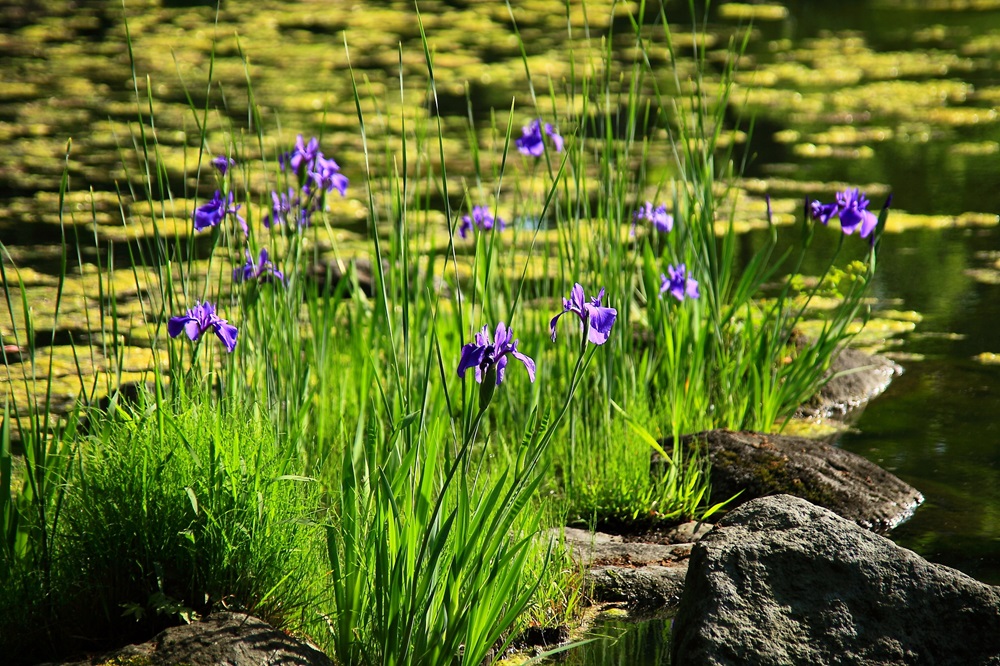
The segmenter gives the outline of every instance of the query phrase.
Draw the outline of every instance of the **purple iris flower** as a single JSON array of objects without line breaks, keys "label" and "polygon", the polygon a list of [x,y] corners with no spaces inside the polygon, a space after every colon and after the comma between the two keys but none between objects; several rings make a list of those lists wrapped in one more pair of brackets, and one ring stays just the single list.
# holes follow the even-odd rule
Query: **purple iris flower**
[{"label": "purple iris flower", "polygon": [[167,330],[170,337],[175,338],[182,332],[186,333],[190,340],[194,341],[211,328],[216,336],[222,341],[228,352],[232,352],[236,345],[238,329],[216,314],[214,306],[208,302],[197,302],[194,308],[189,309],[185,315],[171,318],[168,322]]},{"label": "purple iris flower", "polygon": [[574,283],[569,300],[564,298],[564,311],[556,315],[550,322],[551,340],[556,341],[556,326],[558,318],[569,312],[574,312],[585,326],[589,322],[588,338],[589,342],[600,345],[606,342],[617,315],[616,309],[601,306],[601,302],[604,296],[605,291],[602,287],[597,296],[588,302],[585,297],[584,288],[578,283]]},{"label": "purple iris flower", "polygon": [[810,215],[825,225],[834,215],[839,215],[842,231],[848,235],[860,228],[859,234],[863,239],[872,234],[878,223],[878,217],[868,210],[870,203],[866,196],[860,193],[859,189],[850,189],[837,193],[835,203],[825,204],[815,200],[810,203]]},{"label": "purple iris flower", "polygon": [[232,192],[228,193],[227,198],[223,200],[220,190],[216,190],[212,199],[195,210],[193,217],[195,232],[219,225],[223,221],[227,214],[233,215],[242,227],[245,235],[249,235],[247,224],[244,218],[237,213],[241,205],[234,203],[234,196]]},{"label": "purple iris flower", "polygon": [[334,160],[325,158],[321,153],[317,152],[312,168],[308,170],[308,174],[319,189],[331,192],[335,190],[339,192],[342,196],[346,196],[346,191],[349,181],[347,177],[340,173],[340,167]]},{"label": "purple iris flower", "polygon": [[462,239],[466,239],[473,229],[473,220],[467,215],[462,217],[462,218],[457,229],[458,234]]},{"label": "purple iris flower", "polygon": [[295,147],[290,151],[278,157],[281,170],[285,170],[286,166],[290,167],[293,172],[298,172],[303,165],[311,165],[320,154],[318,140],[316,137],[312,137],[307,145],[303,137],[300,133],[297,137]]},{"label": "purple iris flower", "polygon": [[654,209],[653,204],[648,201],[633,214],[633,233],[636,222],[643,220],[649,221],[658,232],[667,233],[672,230],[674,222],[673,216],[668,213],[665,205],[658,206]]},{"label": "purple iris flower", "polygon": [[544,128],[546,135],[550,138],[557,153],[563,151],[564,145],[563,137],[556,132],[555,132],[550,123],[545,123]]},{"label": "purple iris flower", "polygon": [[233,277],[237,282],[255,280],[259,282],[268,282],[277,281],[283,283],[285,279],[283,273],[275,267],[273,263],[269,258],[268,251],[263,247],[259,254],[259,258],[255,261],[249,250],[245,250],[247,262],[241,267],[234,269]]},{"label": "purple iris flower", "polygon": [[837,203],[840,208],[839,215],[843,232],[849,235],[860,225],[860,237],[866,238],[874,231],[878,221],[877,217],[867,209],[870,201],[857,189],[843,191],[837,194]]},{"label": "purple iris flower", "polygon": [[288,192],[280,194],[276,191],[272,190],[271,194],[272,200],[272,212],[263,218],[263,225],[268,228],[282,223],[287,220],[288,215],[291,211],[292,205],[294,198],[294,191],[290,187]]},{"label": "purple iris flower", "polygon": [[[517,148],[522,154],[537,157],[541,156],[544,151],[543,126],[540,119],[535,119],[529,125],[522,128],[522,136],[515,141]],[[550,123],[544,123],[544,132],[552,142],[556,152],[562,152],[564,145],[563,138],[555,132]]]},{"label": "purple iris flower", "polygon": [[236,163],[235,159],[223,155],[219,155],[210,162],[220,173],[221,175],[225,176],[229,168],[234,167]]},{"label": "purple iris flower", "polygon": [[495,331],[495,341],[490,341],[489,327],[485,326],[475,334],[475,342],[466,344],[462,347],[457,374],[462,378],[468,369],[475,368],[476,381],[481,384],[491,368],[495,370],[496,376],[495,384],[499,385],[503,380],[509,355],[525,364],[531,383],[535,378],[535,362],[529,357],[516,350],[519,340],[512,340],[512,332],[506,328],[505,323],[499,322]]},{"label": "purple iris flower", "polygon": [[[300,221],[300,226],[307,226],[309,216],[321,205],[314,196],[316,191],[338,192],[344,197],[350,180],[340,172],[340,168],[336,161],[325,157],[319,147],[318,138],[312,137],[307,144],[300,133],[297,138],[295,147],[290,151],[279,156],[279,163],[282,170],[289,168],[298,176],[303,197],[307,200]],[[276,194],[271,194],[275,199],[275,211],[280,204]],[[272,225],[280,216],[276,212],[271,221]]]},{"label": "purple iris flower", "polygon": [[458,228],[458,233],[461,238],[466,239],[475,226],[484,231],[491,230],[496,223],[499,231],[503,231],[506,225],[505,221],[500,217],[495,218],[491,213],[489,208],[484,206],[475,206],[472,210],[471,216],[467,215],[463,216]]},{"label": "purple iris flower", "polygon": [[665,275],[661,273],[661,277],[660,298],[668,290],[678,301],[683,301],[685,297],[693,299],[698,299],[700,295],[699,289],[697,281],[688,276],[685,264],[679,264],[676,268],[672,265],[668,265],[669,278]]},{"label": "purple iris flower", "polygon": [[824,204],[817,200],[813,200],[810,204],[810,213],[813,218],[825,225],[838,212],[839,208],[836,203]]},{"label": "purple iris flower", "polygon": [[[271,191],[272,203],[271,212],[264,216],[263,223],[267,228],[288,222],[294,208],[300,205],[300,201],[293,188],[289,188],[287,192],[280,194],[276,191]],[[315,209],[313,206],[307,206],[299,211],[297,223],[298,227],[309,227],[311,220],[311,216]]]}]

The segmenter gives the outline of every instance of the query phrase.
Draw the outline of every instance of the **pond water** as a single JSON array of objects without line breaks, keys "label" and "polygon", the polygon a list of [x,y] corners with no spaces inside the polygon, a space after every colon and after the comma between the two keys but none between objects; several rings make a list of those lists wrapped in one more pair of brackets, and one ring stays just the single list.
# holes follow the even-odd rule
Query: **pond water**
[{"label": "pond water", "polygon": [[593,641],[578,648],[567,651],[550,662],[562,666],[661,666],[670,662],[670,620],[661,618],[636,623],[613,619],[602,620],[596,623],[588,635]]},{"label": "pond water", "polygon": [[[764,111],[765,123],[752,173],[761,176],[794,174],[795,179],[888,184],[896,206],[909,212],[941,217],[932,227],[887,236],[881,256],[875,294],[900,308],[921,313],[922,321],[889,350],[906,370],[883,395],[869,405],[839,444],[878,463],[922,491],[927,500],[912,519],[894,531],[891,538],[934,561],[952,566],[989,583],[1000,584],[1000,367],[992,356],[1000,347],[1000,238],[996,225],[1000,202],[1000,129],[996,119],[1000,78],[1000,5],[961,11],[962,2],[900,2],[807,3],[785,3],[790,12],[786,21],[760,29],[788,46],[778,52],[752,47],[766,67],[802,60],[793,54],[823,41],[834,48],[823,67],[806,58],[817,71],[803,81],[805,92],[815,87],[825,90],[828,118],[841,113],[844,129],[882,137],[874,143],[832,142],[829,155],[816,139],[819,133],[835,139],[838,133],[799,112],[785,122],[780,114]],[[883,97],[907,96],[921,87],[925,91],[902,110],[891,110]],[[861,70],[828,74],[860,50],[868,52],[854,63]],[[961,228],[960,216],[969,212],[983,213],[985,225]],[[949,104],[927,106],[929,93],[947,96],[962,90]],[[828,85],[833,76],[848,77],[842,89]],[[953,92],[925,87],[931,81],[944,86],[957,85]],[[793,144],[778,141],[784,134]]]},{"label": "pond water", "polygon": [[[839,444],[878,463],[921,490],[928,500],[891,538],[934,561],[948,564],[990,583],[1000,583],[1000,358],[1000,315],[1000,116],[1000,2],[912,2],[884,0],[826,3],[787,1],[758,12],[736,94],[756,115],[745,184],[749,194],[800,199],[808,194],[828,198],[845,183],[863,186],[878,203],[890,191],[895,209],[883,247],[875,292],[882,308],[919,312],[923,319],[888,348],[906,371],[868,408]],[[351,63],[376,96],[388,97],[399,59],[421,105],[422,55],[411,3],[369,2],[364,11],[346,2],[257,2],[247,9],[198,2],[126,2],[139,77],[150,76],[166,180],[175,198],[193,197],[199,186],[191,168],[198,152],[187,97],[226,109],[209,115],[218,128],[209,133],[210,150],[222,150],[226,131],[254,130],[248,112],[245,53],[264,124],[281,126],[280,142],[322,127],[346,173],[361,182],[358,135],[346,68],[343,30],[348,32]],[[20,267],[31,269],[39,288],[50,288],[58,263],[60,236],[56,203],[67,139],[73,138],[70,174],[75,191],[93,187],[99,242],[122,241],[115,189],[126,178],[117,146],[130,151],[136,113],[120,3],[91,0],[39,3],[0,0],[0,58],[4,71],[0,103],[0,238]],[[516,125],[531,114],[522,62],[502,2],[420,2],[431,41],[438,49],[437,74],[446,131],[461,139],[468,112],[463,85],[469,80],[476,122],[488,121],[490,107],[509,110],[511,94],[519,94]],[[564,3],[537,0],[512,4],[533,66],[558,80],[565,74],[565,52],[626,23],[619,7],[594,2],[586,14],[592,34],[581,29],[574,9],[574,36],[567,39]],[[626,640],[618,653],[604,643],[569,663],[633,664],[630,654],[655,654],[656,647],[638,649]],[[724,37],[746,22],[746,7],[713,3],[710,31]],[[350,243],[350,225],[366,214],[355,202],[337,209]],[[634,640],[660,646],[665,624],[642,628]],[[217,39],[214,75],[220,84],[205,92],[213,38]],[[686,26],[686,2],[668,3],[668,16]],[[71,211],[91,220],[91,201],[74,198]],[[447,146],[456,169],[470,168],[460,148]],[[88,339],[86,330],[71,329],[63,336],[70,341]],[[94,261],[98,252],[82,243],[84,261]],[[3,317],[0,324],[6,341],[11,323]]]},{"label": "pond water", "polygon": [[[976,279],[984,263],[995,262],[1000,253],[1000,236],[995,229],[979,231],[958,230],[910,232],[893,241],[892,250],[886,254],[881,277],[886,289],[926,316],[900,349],[917,357],[901,361],[906,369],[884,395],[870,404],[856,424],[856,430],[841,439],[841,446],[875,461],[922,491],[928,500],[909,521],[895,530],[890,537],[933,561],[952,566],[988,583],[1000,583],[1000,365],[980,362],[976,357],[1000,349],[1000,287],[991,279]],[[916,273],[933,273],[937,283],[913,279]]]}]

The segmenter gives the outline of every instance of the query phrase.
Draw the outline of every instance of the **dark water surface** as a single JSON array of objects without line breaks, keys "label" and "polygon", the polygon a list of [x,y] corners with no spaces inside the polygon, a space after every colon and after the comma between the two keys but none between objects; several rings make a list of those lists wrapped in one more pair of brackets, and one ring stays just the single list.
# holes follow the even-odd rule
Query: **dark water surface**
[{"label": "dark water surface", "polygon": [[[862,416],[840,444],[889,469],[924,493],[928,502],[891,536],[904,546],[991,583],[1000,584],[1000,369],[979,355],[1000,352],[1000,136],[1000,8],[950,10],[968,3],[867,1],[828,3],[789,0],[781,20],[756,19],[736,98],[757,115],[746,176],[749,193],[799,199],[807,194],[827,198],[846,184],[865,187],[877,202],[892,191],[895,211],[883,248],[875,292],[881,307],[919,312],[924,318],[889,349],[907,370]],[[126,2],[140,77],[151,76],[165,179],[175,200],[205,195],[193,170],[198,154],[196,120],[186,104],[213,105],[209,150],[223,150],[226,131],[254,133],[241,48],[249,57],[255,99],[262,107],[264,125],[282,127],[277,144],[324,128],[325,143],[355,183],[362,182],[359,139],[346,67],[343,32],[346,28],[357,74],[388,99],[403,43],[404,73],[413,84],[414,107],[425,109],[424,66],[411,3],[283,2],[227,3],[218,14],[208,2]],[[21,266],[36,271],[40,285],[58,269],[60,235],[55,204],[67,139],[74,139],[70,173],[74,190],[95,189],[99,242],[116,239],[121,227],[115,186],[127,177],[118,147],[129,153],[137,118],[120,3],[89,0],[40,3],[0,0],[0,238]],[[446,131],[457,141],[446,148],[455,170],[472,170],[461,142],[470,113],[463,85],[469,81],[473,118],[483,129],[493,107],[504,111],[518,95],[515,127],[532,114],[521,57],[502,2],[420,2],[430,37],[439,49],[437,72]],[[605,3],[588,4],[591,33],[579,28],[567,39],[564,2],[512,2],[533,66],[562,85],[566,51],[628,24]],[[632,655],[657,655],[662,648],[663,624],[646,626],[612,648],[602,643],[568,663],[639,664]],[[713,2],[711,31],[724,37],[746,22]],[[335,212],[347,228],[365,213],[346,203]],[[216,85],[208,92],[204,82],[217,36]],[[687,24],[685,1],[668,4],[670,19]],[[79,199],[72,210],[90,220],[91,202]],[[6,337],[11,323],[2,315],[0,325]],[[533,81],[542,90],[548,78]]]},{"label": "dark water surface", "polygon": [[[1000,584],[1000,366],[975,360],[978,355],[1000,351],[1000,234],[995,226],[960,229],[945,223],[942,229],[919,229],[886,236],[877,276],[876,295],[923,314],[923,320],[892,349],[906,370],[882,396],[869,405],[840,445],[880,464],[923,492],[928,502],[890,536],[931,560],[952,566],[988,583]],[[874,143],[871,158],[861,160],[855,155],[803,160],[784,152],[784,157],[796,165],[796,178],[857,183],[879,182],[889,185],[896,205],[908,212],[953,217],[972,210],[995,216],[1000,209],[1000,161],[995,147],[1000,135],[994,114],[1000,101],[992,94],[1000,83],[1000,10],[939,11],[950,3],[912,2],[800,3],[788,3],[792,15],[783,30],[794,46],[838,35],[841,48],[867,48],[888,58],[898,71],[905,71],[910,54],[936,63],[937,73],[926,71],[899,76],[897,83],[964,83],[960,94],[949,107],[979,114],[941,126],[934,121],[945,117],[938,108],[927,108],[923,120],[903,110],[852,110],[855,126],[885,127],[893,132],[893,139]],[[752,167],[763,176],[780,164],[783,151],[763,137],[760,160]],[[822,130],[814,122],[786,124],[804,133]],[[983,148],[966,153],[962,148],[974,144]],[[835,107],[838,92],[832,90],[830,99]]]},{"label": "dark water surface", "polygon": [[592,630],[590,636],[593,641],[553,659],[550,663],[562,666],[662,666],[670,663],[670,620],[666,619],[649,620],[638,623],[610,619],[598,622]]},{"label": "dark water surface", "polygon": [[[910,521],[897,528],[890,537],[933,561],[953,566],[985,582],[1000,584],[1000,365],[988,365],[974,360],[974,356],[1000,348],[1000,286],[978,282],[965,272],[962,261],[973,267],[983,262],[976,256],[1000,256],[1000,237],[995,228],[987,231],[918,231],[899,236],[885,255],[881,278],[884,288],[927,316],[900,349],[921,356],[923,360],[902,360],[905,370],[884,395],[870,404],[857,423],[857,431],[843,437],[841,445],[880,464],[923,492],[927,500]],[[938,256],[921,256],[921,248],[941,248]],[[938,283],[914,277],[919,273],[936,275]]]}]

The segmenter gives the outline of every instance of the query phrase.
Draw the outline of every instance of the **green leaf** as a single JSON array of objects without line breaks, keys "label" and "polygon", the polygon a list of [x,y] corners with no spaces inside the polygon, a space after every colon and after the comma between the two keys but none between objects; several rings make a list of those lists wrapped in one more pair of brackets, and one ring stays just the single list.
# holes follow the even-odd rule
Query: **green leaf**
[{"label": "green leaf", "polygon": [[609,399],[610,405],[625,419],[627,424],[639,437],[653,448],[658,453],[659,453],[665,463],[674,464],[671,458],[653,436],[620,407],[614,400]]}]

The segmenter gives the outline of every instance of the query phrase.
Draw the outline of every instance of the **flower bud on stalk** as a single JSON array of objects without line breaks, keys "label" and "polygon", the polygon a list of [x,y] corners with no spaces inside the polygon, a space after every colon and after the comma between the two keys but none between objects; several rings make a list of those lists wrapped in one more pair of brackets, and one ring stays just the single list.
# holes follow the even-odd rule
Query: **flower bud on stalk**
[{"label": "flower bud on stalk", "polygon": [[496,365],[490,365],[486,370],[479,391],[479,407],[481,411],[485,411],[492,399],[497,385],[496,377],[497,377]]}]

